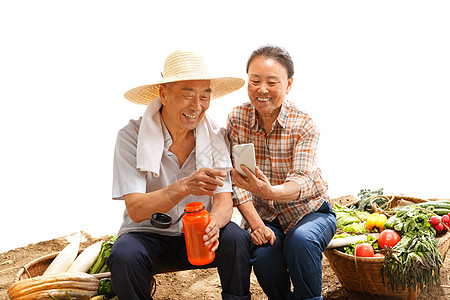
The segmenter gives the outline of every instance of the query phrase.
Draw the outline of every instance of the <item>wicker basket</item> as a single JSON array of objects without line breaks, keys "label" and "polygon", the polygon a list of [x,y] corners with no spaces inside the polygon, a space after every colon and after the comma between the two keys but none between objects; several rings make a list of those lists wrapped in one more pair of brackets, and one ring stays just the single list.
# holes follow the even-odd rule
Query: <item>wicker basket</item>
[{"label": "wicker basket", "polygon": [[[324,253],[330,263],[333,270],[344,288],[349,292],[355,292],[381,296],[388,296],[403,299],[417,299],[420,293],[420,289],[412,290],[404,289],[401,293],[391,290],[388,283],[383,284],[380,271],[383,265],[384,258],[368,258],[352,256],[341,252],[335,249],[326,249]],[[450,231],[438,239],[438,249],[444,261],[447,252],[450,246]],[[402,200],[417,203],[426,202],[427,200],[409,197],[399,196],[393,196],[392,203],[392,207],[399,205]],[[345,206],[349,206],[354,203],[350,203]]]},{"label": "wicker basket", "polygon": [[[60,253],[58,252],[49,254],[31,261],[25,265],[21,268],[19,270],[15,277],[13,282],[19,281],[25,279],[42,275],[56,256]],[[104,272],[106,273],[92,274],[93,276],[99,279],[106,278],[110,278],[110,272]],[[79,253],[83,252],[80,249]]]}]

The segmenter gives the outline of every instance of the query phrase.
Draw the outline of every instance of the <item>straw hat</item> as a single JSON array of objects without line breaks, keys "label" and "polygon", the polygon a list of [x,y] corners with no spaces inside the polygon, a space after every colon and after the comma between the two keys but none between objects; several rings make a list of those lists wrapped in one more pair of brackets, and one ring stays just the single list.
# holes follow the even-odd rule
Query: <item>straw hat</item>
[{"label": "straw hat", "polygon": [[163,78],[156,83],[137,87],[130,90],[124,94],[125,98],[134,103],[146,105],[159,96],[159,86],[162,84],[180,81],[191,80],[210,80],[211,95],[211,99],[219,98],[235,91],[242,87],[246,81],[242,79],[233,77],[213,77],[208,74],[205,62],[201,56],[193,52],[181,51],[176,51],[168,56],[164,65],[164,69],[162,74]]}]

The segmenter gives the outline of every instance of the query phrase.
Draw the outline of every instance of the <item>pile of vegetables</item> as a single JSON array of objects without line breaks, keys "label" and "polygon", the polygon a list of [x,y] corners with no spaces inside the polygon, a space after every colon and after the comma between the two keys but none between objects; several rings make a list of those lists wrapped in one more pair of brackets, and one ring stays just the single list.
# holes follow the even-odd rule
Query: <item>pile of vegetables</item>
[{"label": "pile of vegetables", "polygon": [[[330,248],[337,246],[339,250],[350,255],[354,255],[356,246],[358,243],[365,242],[370,244],[371,246],[375,244],[377,240],[374,236],[367,234],[370,232],[366,229],[365,224],[371,213],[364,211],[359,211],[352,208],[341,207],[338,203],[334,203],[333,209],[336,214],[337,224],[337,232],[328,246]],[[339,242],[342,241],[342,244]]]},{"label": "pile of vegetables", "polygon": [[108,241],[95,243],[86,248],[78,255],[81,238],[81,234],[79,233],[72,237],[72,241],[56,256],[41,276],[34,277],[18,281],[12,284],[8,290],[8,296],[12,300],[53,299],[61,300],[64,299],[90,299],[95,296],[101,295],[103,299],[110,299],[114,297],[111,279],[105,278],[100,280],[91,274],[107,272],[108,268],[106,264],[106,260],[111,252],[112,246],[117,238],[116,236],[112,236]]},{"label": "pile of vegetables", "polygon": [[[449,230],[450,212],[450,201],[432,201],[389,209],[389,198],[383,195],[383,189],[372,191],[364,188],[358,195],[361,197],[359,201],[348,208],[335,204],[332,209],[336,212],[338,228],[337,233],[328,247],[335,248],[350,255],[365,257],[384,257],[381,272],[383,283],[387,282],[392,290],[400,291],[405,289],[426,288],[439,284],[440,269],[443,265],[442,258],[438,250],[436,236],[444,233]],[[347,239],[349,243],[339,243],[340,239]]]},{"label": "pile of vegetables", "polygon": [[440,269],[443,265],[442,258],[437,248],[436,231],[431,224],[430,220],[438,213],[446,214],[450,213],[450,201],[433,201],[419,204],[410,205],[397,209],[395,214],[390,219],[388,225],[400,234],[402,238],[390,251],[387,251],[383,266],[381,270],[382,275],[386,275],[393,290],[402,290],[406,288],[424,287],[428,289],[432,284],[439,285],[439,281]]}]

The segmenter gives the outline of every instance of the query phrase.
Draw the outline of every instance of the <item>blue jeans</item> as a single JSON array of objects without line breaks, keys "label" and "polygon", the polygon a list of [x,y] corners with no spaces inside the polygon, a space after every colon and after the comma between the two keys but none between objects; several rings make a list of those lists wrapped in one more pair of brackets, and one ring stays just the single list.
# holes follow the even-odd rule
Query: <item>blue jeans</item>
[{"label": "blue jeans", "polygon": [[[336,217],[330,206],[326,201],[317,212],[311,213],[305,216],[285,235],[277,218],[270,223],[265,224],[274,231],[276,238],[274,245],[267,244],[258,246],[252,243],[252,254],[251,263],[253,264],[254,272],[261,287],[270,300],[291,299],[322,299],[321,293],[322,287],[322,253],[334,235],[336,230]],[[294,292],[291,291],[291,280],[294,288]]]},{"label": "blue jeans", "polygon": [[112,251],[107,261],[110,270],[114,290],[120,299],[128,300],[151,299],[150,280],[154,274],[177,270],[202,269],[213,267],[217,267],[222,286],[222,298],[234,300],[243,299],[250,299],[250,274],[251,270],[250,259],[250,238],[247,232],[234,223],[230,222],[220,230],[219,245],[213,262],[204,266],[194,266],[188,262],[184,235],[178,236],[167,236],[145,232],[133,232],[122,234],[113,245]]}]

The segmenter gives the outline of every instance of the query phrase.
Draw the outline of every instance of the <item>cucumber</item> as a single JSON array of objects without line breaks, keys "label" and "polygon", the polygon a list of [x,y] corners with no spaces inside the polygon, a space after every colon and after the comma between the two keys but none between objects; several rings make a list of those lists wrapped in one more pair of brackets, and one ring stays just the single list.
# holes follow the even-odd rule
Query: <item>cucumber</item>
[{"label": "cucumber", "polygon": [[420,207],[426,209],[428,209],[436,214],[441,216],[450,213],[450,201],[444,200],[440,200],[438,201],[433,201],[415,204],[410,205],[402,207],[397,209],[397,211],[401,211],[405,209],[407,209],[411,207]]},{"label": "cucumber", "polygon": [[[441,200],[439,201],[433,201],[420,203],[408,205],[408,206],[412,206],[425,207],[432,206],[435,208],[439,208],[450,209],[450,201],[445,200]],[[405,207],[407,207],[406,205]]]},{"label": "cucumber", "polygon": [[416,204],[411,205],[414,206],[424,207],[432,206],[436,209],[440,208],[445,209],[450,209],[450,201],[445,200],[442,200],[438,201],[433,201]]},{"label": "cucumber", "polygon": [[450,209],[438,208],[434,209],[433,212],[437,215],[441,216],[446,215],[450,213]]}]

